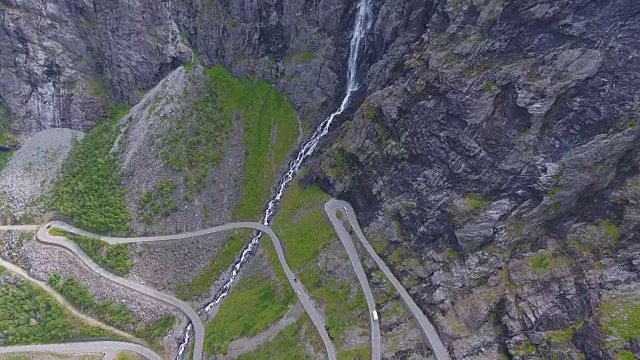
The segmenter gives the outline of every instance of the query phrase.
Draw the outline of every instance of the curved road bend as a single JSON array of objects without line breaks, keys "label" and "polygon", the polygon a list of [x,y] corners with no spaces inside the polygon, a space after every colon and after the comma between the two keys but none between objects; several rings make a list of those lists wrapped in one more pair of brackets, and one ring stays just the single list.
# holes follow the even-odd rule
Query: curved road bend
[{"label": "curved road bend", "polygon": [[329,218],[348,255],[365,295],[369,311],[369,315],[371,327],[371,354],[373,360],[381,360],[381,337],[380,333],[379,320],[374,320],[372,314],[376,309],[374,298],[368,279],[365,273],[351,237],[336,217],[336,211],[333,211],[329,208],[330,202],[325,203],[325,211]]},{"label": "curved road bend", "polygon": [[0,347],[0,354],[20,353],[31,352],[42,352],[62,354],[95,353],[101,353],[105,355],[105,359],[114,359],[119,351],[125,350],[137,353],[150,360],[162,360],[161,356],[141,345],[131,343],[115,341],[96,341],[94,342],[83,342],[55,344],[31,345]]},{"label": "curved road bend", "polygon": [[38,239],[43,242],[63,247],[71,251],[85,263],[88,267],[99,275],[113,282],[124,286],[130,289],[157,299],[165,303],[178,308],[189,318],[193,325],[195,334],[194,349],[194,360],[201,360],[203,355],[204,333],[204,328],[201,319],[193,309],[188,304],[169,295],[143,285],[115,275],[109,272],[97,264],[74,242],[64,237],[57,237],[49,234],[48,229],[50,224],[51,225],[67,229],[60,221],[46,224],[40,228],[37,234]]},{"label": "curved road bend", "polygon": [[71,312],[74,315],[80,318],[91,325],[100,327],[124,337],[132,340],[142,342],[142,341],[127,333],[112,327],[84,314],[81,313],[52,288],[48,284],[33,278],[25,271],[21,268],[1,258],[0,259],[0,265],[10,271],[15,273],[26,280],[42,289],[51,296],[65,308]]},{"label": "curved road bend", "polygon": [[[380,269],[389,280],[399,293],[405,305],[413,316],[431,349],[438,360],[450,360],[449,355],[435,328],[408,293],[368,242],[359,226],[352,207],[348,202],[333,199],[325,204],[325,210],[331,219],[331,213],[335,218],[335,212],[347,208],[344,212],[348,219],[357,236],[369,254],[377,264]],[[344,228],[340,222],[335,223],[332,221],[337,232],[339,226],[344,232]]]},{"label": "curved road bend", "polygon": [[287,263],[282,245],[279,239],[270,227],[256,222],[239,222],[226,224],[206,229],[181,234],[145,237],[129,238],[110,237],[97,235],[74,227],[63,222],[53,221],[42,226],[38,232],[38,237],[41,241],[52,244],[62,246],[72,251],[84,261],[92,270],[109,279],[137,291],[159,299],[172,305],[179,307],[193,321],[195,337],[194,360],[201,360],[204,338],[204,329],[201,321],[193,309],[183,302],[163,293],[114,275],[101,268],[82,251],[76,243],[66,238],[49,235],[49,228],[57,227],[72,233],[97,238],[112,244],[164,241],[186,239],[232,229],[251,228],[266,233],[271,239],[282,267],[289,282],[320,335],[325,345],[329,360],[336,360],[336,354],[323,321],[320,315],[313,305],[306,290],[296,278]]}]

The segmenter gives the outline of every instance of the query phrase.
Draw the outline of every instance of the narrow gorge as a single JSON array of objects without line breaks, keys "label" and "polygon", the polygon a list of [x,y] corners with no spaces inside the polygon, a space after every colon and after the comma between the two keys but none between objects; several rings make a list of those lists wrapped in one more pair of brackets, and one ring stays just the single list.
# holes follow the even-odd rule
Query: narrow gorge
[{"label": "narrow gorge", "polygon": [[[104,1],[82,0],[0,0],[0,225],[41,225],[55,219],[100,235],[136,237],[183,234],[234,222],[257,221],[272,228],[280,239],[291,270],[321,316],[339,359],[371,359],[371,312],[347,254],[323,207],[333,199],[348,201],[367,241],[435,328],[452,359],[631,359],[640,357],[640,92],[640,3],[632,0],[344,0],[238,0]],[[113,273],[175,297],[197,309],[205,327],[204,356],[211,359],[326,358],[326,350],[285,275],[272,244],[249,230],[232,229],[176,241],[108,245],[67,234],[97,263]],[[0,257],[57,291],[84,314],[143,340],[164,358],[187,358],[194,336],[185,314],[150,297],[135,294],[94,274],[68,251],[38,242],[27,227],[1,232]],[[95,340],[102,333],[88,325],[69,332],[51,330],[56,319],[74,325],[78,320],[54,305],[47,313],[37,310],[50,300],[27,301],[37,290],[13,275],[0,273],[0,348],[20,343]],[[426,359],[435,357],[398,293],[352,232],[376,305],[383,359]],[[15,318],[7,318],[14,308],[26,309]],[[347,221],[339,208],[338,218],[349,232]]]}]

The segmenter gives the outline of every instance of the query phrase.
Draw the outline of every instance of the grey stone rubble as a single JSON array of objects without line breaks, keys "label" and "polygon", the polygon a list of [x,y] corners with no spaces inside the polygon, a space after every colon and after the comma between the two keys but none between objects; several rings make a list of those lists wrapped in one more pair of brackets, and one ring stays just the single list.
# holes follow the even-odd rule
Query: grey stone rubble
[{"label": "grey stone rubble", "polygon": [[[161,317],[172,314],[176,317],[175,333],[171,333],[169,337],[179,337],[182,326],[187,323],[183,314],[172,307],[158,301],[145,295],[134,292],[101,277],[90,270],[72,254],[65,250],[57,247],[45,245],[35,241],[29,241],[23,246],[24,267],[35,278],[46,282],[52,274],[57,273],[63,278],[71,277],[75,278],[91,292],[97,300],[109,300],[121,304],[125,304],[135,319],[144,323],[148,324]],[[171,354],[176,352],[176,341],[165,341],[167,353]]]},{"label": "grey stone rubble", "polygon": [[[171,73],[159,84],[148,92],[140,103],[134,107],[121,121],[122,134],[114,148],[119,154],[128,208],[133,218],[132,225],[136,234],[165,234],[180,233],[226,223],[231,220],[231,212],[235,205],[242,186],[244,150],[242,118],[235,117],[225,156],[219,165],[211,168],[208,173],[208,180],[203,188],[195,194],[192,200],[186,200],[185,195],[187,191],[183,172],[165,165],[160,157],[157,139],[172,131],[174,121],[198,121],[185,118],[184,112],[197,99],[204,87],[204,69],[198,65],[189,70],[178,68]],[[178,284],[187,283],[200,273],[220,249],[229,233],[221,233],[180,241],[134,245],[134,274],[156,289],[175,291]],[[151,226],[144,223],[139,201],[146,191],[151,191],[163,180],[172,180],[177,186],[172,198],[176,205],[176,210],[167,215],[154,218]]]},{"label": "grey stone rubble", "polygon": [[13,215],[17,220],[21,219],[28,208],[41,196],[45,194],[51,189],[61,170],[63,164],[74,142],[81,139],[84,134],[79,131],[64,129],[47,129],[39,132],[26,140],[20,149],[16,151],[0,174],[0,192],[6,196]]}]

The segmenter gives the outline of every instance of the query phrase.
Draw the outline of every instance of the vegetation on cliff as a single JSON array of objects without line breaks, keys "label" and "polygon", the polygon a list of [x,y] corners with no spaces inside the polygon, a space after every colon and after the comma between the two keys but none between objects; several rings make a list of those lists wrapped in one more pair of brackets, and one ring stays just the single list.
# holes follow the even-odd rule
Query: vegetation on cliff
[{"label": "vegetation on cliff", "polygon": [[129,215],[124,197],[125,193],[121,183],[117,155],[110,151],[119,132],[118,120],[128,111],[123,106],[113,106],[108,119],[90,132],[79,142],[72,149],[62,175],[54,190],[52,207],[66,215],[81,228],[98,232],[120,232],[128,230]]}]

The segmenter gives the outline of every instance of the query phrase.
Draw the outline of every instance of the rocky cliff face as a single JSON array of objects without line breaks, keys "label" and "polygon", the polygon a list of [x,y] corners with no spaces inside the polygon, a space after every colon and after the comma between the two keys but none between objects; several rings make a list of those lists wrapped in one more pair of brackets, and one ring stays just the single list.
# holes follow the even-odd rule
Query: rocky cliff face
[{"label": "rocky cliff face", "polygon": [[24,133],[51,127],[88,128],[104,116],[110,102],[115,101],[133,105],[140,100],[141,96],[174,68],[192,60],[191,48],[195,49],[195,60],[207,65],[222,63],[239,75],[258,76],[276,83],[287,91],[309,125],[318,122],[338,98],[344,63],[347,55],[349,36],[347,31],[356,2],[326,1],[241,1],[230,4],[225,1],[197,1],[189,0],[154,2],[123,0],[111,2],[63,0],[43,1],[24,1],[4,0],[0,5],[0,43],[3,49],[0,55],[0,96],[19,119],[12,128]]},{"label": "rocky cliff face", "polygon": [[[637,92],[640,3],[630,0],[589,1],[499,0],[374,0],[375,17],[361,66],[366,84],[339,127],[333,131],[312,163],[308,180],[320,183],[329,193],[351,200],[382,254],[437,325],[455,358],[571,358],[610,359],[627,351],[638,353],[638,288],[640,199],[639,98]],[[264,78],[287,92],[307,129],[332,111],[342,92],[349,37],[356,1],[322,0],[210,1],[182,0],[155,2],[124,0],[101,2],[70,0],[30,1],[0,0],[0,100],[18,117],[13,129],[28,132],[50,127],[90,128],[113,100],[132,104],[171,69],[193,59],[206,65],[221,63],[238,75]],[[622,331],[618,323],[632,323]]]},{"label": "rocky cliff face", "polygon": [[114,2],[61,0],[47,1],[29,1],[5,0],[0,3],[0,96],[18,119],[13,128],[24,133],[34,132],[45,128],[60,127],[89,129],[104,116],[111,100],[131,104],[140,100],[142,92],[152,87],[173,68],[191,59],[191,52],[181,41],[177,27],[171,17],[171,6],[163,2],[118,1]]},{"label": "rocky cliff face", "polygon": [[[381,6],[374,31],[376,60],[368,72],[366,97],[352,119],[344,122],[322,156],[315,160],[316,179],[332,192],[358,203],[361,219],[369,223],[371,237],[378,236],[387,258],[438,324],[457,358],[494,358],[501,354],[524,358],[573,358],[608,359],[625,350],[635,351],[639,328],[632,324],[634,335],[620,336],[610,318],[631,316],[607,313],[606,305],[620,306],[639,286],[634,266],[639,235],[636,192],[640,157],[637,88],[639,4],[631,1],[427,1],[408,12],[388,1]],[[380,39],[395,30],[402,34],[388,44]],[[415,263],[394,260],[406,253],[414,255]],[[560,340],[553,337],[564,330],[566,337]]]}]

